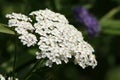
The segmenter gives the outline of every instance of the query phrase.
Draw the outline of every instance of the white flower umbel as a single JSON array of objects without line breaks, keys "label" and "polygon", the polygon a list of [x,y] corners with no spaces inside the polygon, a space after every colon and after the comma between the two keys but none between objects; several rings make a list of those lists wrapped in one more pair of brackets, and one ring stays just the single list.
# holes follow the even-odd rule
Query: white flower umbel
[{"label": "white flower umbel", "polygon": [[19,37],[19,38],[23,44],[23,45],[27,45],[27,47],[30,47],[31,45],[35,45],[37,41],[37,40],[36,36],[30,33],[26,34],[24,34],[20,36]]},{"label": "white flower umbel", "polygon": [[53,63],[60,64],[62,64],[62,60],[63,61],[66,63],[70,60],[68,59],[74,57],[75,59],[75,63],[80,65],[83,69],[84,68],[88,66],[92,66],[94,68],[97,64],[95,57],[92,53],[93,52],[94,52],[93,48],[86,42],[83,39],[81,32],[78,31],[74,26],[69,24],[67,19],[62,15],[58,13],[56,13],[50,10],[46,9],[47,10],[41,10],[30,13],[30,15],[34,15],[36,19],[37,22],[34,24],[35,30],[36,28],[35,32],[39,34],[40,36],[38,44],[40,51],[41,52],[36,52],[36,58],[39,59],[44,58],[48,58],[48,62],[47,60],[46,65],[47,66],[51,67]]},{"label": "white flower umbel", "polygon": [[[27,30],[33,31],[34,29],[34,28],[30,22],[22,21],[15,19],[10,19],[8,23],[9,27],[17,27]],[[21,33],[19,34],[23,34],[25,33]],[[17,30],[17,32],[18,32],[18,31]]]},{"label": "white flower umbel", "polygon": [[13,79],[13,77],[8,77],[7,79],[2,75],[0,73],[0,80],[20,80],[17,78]]},{"label": "white flower umbel", "polygon": [[0,74],[0,80],[5,80],[5,77],[4,76]]},{"label": "white flower umbel", "polygon": [[20,80],[17,78],[13,79],[13,77],[8,77],[8,79],[6,80]]},{"label": "white flower umbel", "polygon": [[22,14],[18,13],[13,13],[11,14],[7,14],[6,17],[9,18],[10,18],[8,24],[9,27],[15,27],[15,31],[19,34],[20,34],[19,38],[23,44],[23,45],[27,45],[29,47],[36,44],[37,40],[36,36],[31,33],[35,30],[31,23],[32,21],[30,18]]},{"label": "white flower umbel", "polygon": [[[27,45],[29,48],[29,46],[37,44],[39,48],[39,50],[40,51],[36,52],[36,58],[39,59],[46,58],[47,60],[45,64],[47,66],[52,67],[53,62],[54,63],[58,64],[62,64],[62,62],[68,63],[70,58],[74,58],[74,62],[79,65],[83,68],[88,67],[86,66],[91,66],[94,68],[97,64],[97,62],[93,53],[94,51],[94,49],[86,42],[83,39],[82,33],[76,29],[73,25],[70,25],[68,21],[65,17],[65,16],[59,13],[56,13],[48,9],[44,9],[46,10],[40,10],[31,12],[30,15],[35,17],[34,22],[28,17],[22,14],[13,13],[6,16],[8,18],[10,18],[8,25],[10,27],[15,27],[15,32],[16,30],[18,34],[22,34],[19,37],[19,38],[23,44],[23,45]],[[37,32],[38,41],[35,35]]]},{"label": "white flower umbel", "polygon": [[22,21],[27,21],[25,22],[30,21],[31,23],[32,20],[28,17],[27,16],[20,13],[14,13],[10,14],[7,14],[6,17],[10,19],[14,19]]},{"label": "white flower umbel", "polygon": [[42,21],[46,19],[51,20],[55,22],[66,23],[68,23],[68,21],[64,16],[64,15],[57,13],[54,12],[48,9],[43,10],[35,11],[34,11],[29,14],[31,15],[35,15],[36,17],[36,21],[38,21],[38,22],[42,20]]}]

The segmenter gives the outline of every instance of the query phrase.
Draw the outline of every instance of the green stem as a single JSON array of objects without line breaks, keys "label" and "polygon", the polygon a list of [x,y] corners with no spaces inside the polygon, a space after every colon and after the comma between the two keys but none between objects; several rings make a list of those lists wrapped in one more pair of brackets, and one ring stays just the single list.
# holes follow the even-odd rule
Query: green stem
[{"label": "green stem", "polygon": [[15,38],[15,51],[14,56],[13,69],[13,80],[15,80],[15,71],[16,65],[16,61],[17,49],[17,38]]},{"label": "green stem", "polygon": [[37,58],[34,58],[30,60],[22,65],[18,66],[20,67],[15,68],[15,72],[18,72],[29,66],[34,63],[35,63],[36,59]]},{"label": "green stem", "polygon": [[24,80],[28,80],[32,74],[34,72],[35,72],[39,63],[42,65],[43,61],[41,60],[37,60],[36,62],[31,69],[25,76],[23,79]]}]

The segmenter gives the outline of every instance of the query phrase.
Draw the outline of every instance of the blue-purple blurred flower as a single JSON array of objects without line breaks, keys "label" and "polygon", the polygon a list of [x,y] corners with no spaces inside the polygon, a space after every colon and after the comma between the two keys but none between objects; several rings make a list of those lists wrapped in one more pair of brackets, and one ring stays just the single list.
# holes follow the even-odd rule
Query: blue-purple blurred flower
[{"label": "blue-purple blurred flower", "polygon": [[99,34],[100,30],[100,26],[96,18],[88,12],[88,10],[82,7],[77,7],[73,9],[75,16],[76,20],[81,23],[82,23],[86,26],[88,34],[91,36],[97,36]]}]

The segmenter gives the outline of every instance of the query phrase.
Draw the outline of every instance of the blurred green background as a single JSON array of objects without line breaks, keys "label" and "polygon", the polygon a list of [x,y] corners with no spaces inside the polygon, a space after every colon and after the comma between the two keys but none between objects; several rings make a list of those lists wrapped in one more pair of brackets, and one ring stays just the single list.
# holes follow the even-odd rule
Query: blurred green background
[{"label": "blurred green background", "polygon": [[[24,76],[29,72],[32,66],[36,63],[35,54],[36,49],[31,47],[29,49],[21,44],[19,40],[16,40],[16,38],[13,32],[3,25],[3,24],[7,24],[7,20],[4,16],[8,13],[17,12],[27,14],[32,11],[42,9],[48,8],[56,12],[58,12],[64,14],[67,18],[69,20],[70,24],[72,24],[77,28],[84,33],[85,40],[87,41],[94,47],[95,51],[96,58],[98,62],[98,65],[93,69],[90,67],[85,68],[87,69],[83,69],[79,66],[77,65],[73,65],[75,64],[71,62],[67,63],[69,64],[55,65],[51,68],[45,67],[41,67],[41,63],[38,64],[35,71],[31,74],[27,80],[120,80],[120,0],[0,0],[0,51],[0,74],[2,74],[5,76],[12,75],[14,59],[14,53],[16,53],[16,64],[14,72],[16,77],[17,77],[21,80],[23,80]],[[84,26],[81,29],[81,26],[83,26],[76,22],[72,9],[77,6],[82,6],[87,8],[91,14],[92,14],[98,19],[100,24],[101,30],[100,34],[96,37],[91,37],[87,35]]]}]

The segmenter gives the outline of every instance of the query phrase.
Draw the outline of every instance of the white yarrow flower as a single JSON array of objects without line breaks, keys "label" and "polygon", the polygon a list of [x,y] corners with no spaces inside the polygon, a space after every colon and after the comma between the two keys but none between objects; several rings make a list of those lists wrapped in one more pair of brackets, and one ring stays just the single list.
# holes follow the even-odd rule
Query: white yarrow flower
[{"label": "white yarrow flower", "polygon": [[34,46],[36,44],[37,40],[36,36],[31,33],[36,29],[32,26],[31,22],[33,21],[30,19],[30,18],[22,14],[18,13],[14,13],[10,14],[7,14],[6,17],[11,19],[9,20],[8,25],[10,27],[15,27],[15,31],[19,34],[20,34],[19,38],[23,44],[23,45],[27,45],[29,47],[33,45]]},{"label": "white yarrow flower", "polygon": [[13,79],[13,77],[8,77],[8,79],[6,80],[20,80],[17,78]]},{"label": "white yarrow flower", "polygon": [[9,27],[15,27],[24,28],[22,29],[33,31],[34,29],[34,28],[30,22],[22,21],[15,19],[10,19],[8,23]]},{"label": "white yarrow flower", "polygon": [[[59,13],[56,13],[48,9],[44,9],[46,10],[40,10],[31,12],[30,15],[31,16],[35,16],[36,23],[34,20],[34,24],[30,18],[22,14],[13,13],[6,16],[8,18],[10,18],[9,23],[9,27],[15,27],[15,31],[19,34],[21,34],[19,37],[19,38],[23,44],[24,45],[31,46],[37,44],[40,51],[36,52],[36,59],[39,59],[46,58],[47,60],[45,64],[47,66],[52,67],[52,64],[55,63],[58,65],[58,64],[62,64],[62,62],[68,63],[70,58],[72,58],[72,56],[75,60],[75,64],[77,64],[84,68],[88,66],[92,66],[94,68],[97,64],[97,62],[93,53],[94,51],[94,49],[86,42],[84,40],[81,32],[76,29],[73,25],[70,25],[68,21],[65,17],[65,16]],[[39,37],[37,41],[37,38],[35,37]],[[36,32],[38,35],[36,36]]]},{"label": "white yarrow flower", "polygon": [[35,15],[36,17],[36,21],[38,21],[38,22],[42,20],[51,20],[55,22],[66,23],[68,23],[68,21],[65,17],[64,15],[57,13],[54,12],[48,9],[44,9],[46,10],[41,10],[35,11],[30,13],[30,15]]},{"label": "white yarrow flower", "polygon": [[51,10],[45,9],[47,10],[41,10],[32,12],[30,15],[35,15],[36,19],[37,22],[34,25],[34,26],[36,30],[34,31],[40,35],[40,38],[38,44],[39,48],[41,52],[37,52],[36,55],[37,55],[36,57],[37,59],[46,58],[44,57],[48,58],[48,62],[47,60],[46,65],[51,67],[52,63],[51,62],[58,64],[61,64],[63,60],[66,64],[69,60],[69,58],[75,57],[75,63],[79,64],[82,68],[84,68],[88,66],[92,66],[92,67],[96,66],[97,63],[93,54],[91,53],[95,51],[94,50],[89,44],[84,41],[82,36],[81,32],[80,32],[73,26],[69,24],[67,19],[62,15],[58,13],[52,12]]},{"label": "white yarrow flower", "polygon": [[18,34],[28,34],[28,31],[23,28],[19,27],[16,27],[15,30]]},{"label": "white yarrow flower", "polygon": [[4,76],[0,74],[0,80],[5,80],[5,77]]},{"label": "white yarrow flower", "polygon": [[33,21],[28,17],[20,13],[13,13],[11,14],[7,14],[6,17],[10,19],[14,19],[22,21],[31,21],[29,22]]},{"label": "white yarrow flower", "polygon": [[[8,77],[7,79],[2,75],[0,73],[0,80],[12,80],[14,79],[12,78],[14,77]],[[20,79],[16,78],[14,80],[19,80]]]},{"label": "white yarrow flower", "polygon": [[19,37],[19,38],[23,44],[23,45],[27,45],[27,47],[30,47],[31,45],[35,45],[37,41],[37,40],[36,36],[30,33],[26,34],[24,34],[20,36]]}]

